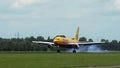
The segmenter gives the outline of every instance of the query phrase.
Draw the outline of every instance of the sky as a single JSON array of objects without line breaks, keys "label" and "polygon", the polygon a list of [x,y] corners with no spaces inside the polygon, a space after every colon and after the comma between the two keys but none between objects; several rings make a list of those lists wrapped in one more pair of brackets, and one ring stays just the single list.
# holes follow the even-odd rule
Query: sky
[{"label": "sky", "polygon": [[52,38],[57,35],[65,35],[68,37],[73,38],[75,34],[77,27],[80,27],[80,32],[79,36],[82,37],[92,38],[92,39],[97,41],[98,40],[104,38],[104,39],[113,40],[113,39],[120,40],[120,0],[0,0],[0,37],[6,38],[10,38],[17,37],[18,31],[20,37],[26,37],[35,36],[35,37],[39,36],[43,36],[46,38],[49,36],[53,37]]}]

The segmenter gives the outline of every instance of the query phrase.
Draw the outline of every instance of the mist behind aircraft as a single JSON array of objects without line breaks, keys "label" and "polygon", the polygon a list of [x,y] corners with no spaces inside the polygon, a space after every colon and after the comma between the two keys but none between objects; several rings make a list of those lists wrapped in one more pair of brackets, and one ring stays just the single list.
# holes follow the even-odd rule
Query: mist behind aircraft
[{"label": "mist behind aircraft", "polygon": [[[99,53],[108,52],[108,50],[104,50],[97,45],[94,45],[90,46],[80,46],[79,50],[78,48],[77,51],[78,52],[88,52],[97,53],[95,52]],[[72,52],[73,49],[68,49],[67,52]]]}]

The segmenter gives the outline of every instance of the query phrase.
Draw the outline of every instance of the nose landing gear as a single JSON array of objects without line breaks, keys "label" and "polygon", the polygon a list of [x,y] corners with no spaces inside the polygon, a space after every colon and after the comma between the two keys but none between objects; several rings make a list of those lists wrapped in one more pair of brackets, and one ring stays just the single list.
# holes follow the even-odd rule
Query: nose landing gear
[{"label": "nose landing gear", "polygon": [[61,47],[57,46],[57,53],[60,53],[60,48]]},{"label": "nose landing gear", "polygon": [[57,53],[60,53],[60,50],[58,48]]}]

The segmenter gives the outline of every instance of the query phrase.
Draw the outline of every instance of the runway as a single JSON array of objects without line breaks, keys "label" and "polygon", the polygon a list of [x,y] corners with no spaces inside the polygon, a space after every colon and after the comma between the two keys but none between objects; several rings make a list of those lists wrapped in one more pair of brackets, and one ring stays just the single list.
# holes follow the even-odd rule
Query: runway
[{"label": "runway", "polygon": [[[61,51],[61,53],[57,53],[56,51],[49,51],[51,52],[45,51],[0,51],[0,54],[74,54],[71,52]],[[115,54],[120,54],[120,51],[110,51],[108,52],[83,52],[73,53],[76,54],[112,54],[110,53]]]}]

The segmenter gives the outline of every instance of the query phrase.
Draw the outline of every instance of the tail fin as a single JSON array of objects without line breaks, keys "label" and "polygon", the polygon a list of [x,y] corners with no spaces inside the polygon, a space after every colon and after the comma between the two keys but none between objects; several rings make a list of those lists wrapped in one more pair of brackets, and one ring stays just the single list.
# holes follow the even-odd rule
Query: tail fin
[{"label": "tail fin", "polygon": [[78,40],[79,34],[79,28],[78,26],[76,33],[76,34],[74,38],[76,40]]}]

